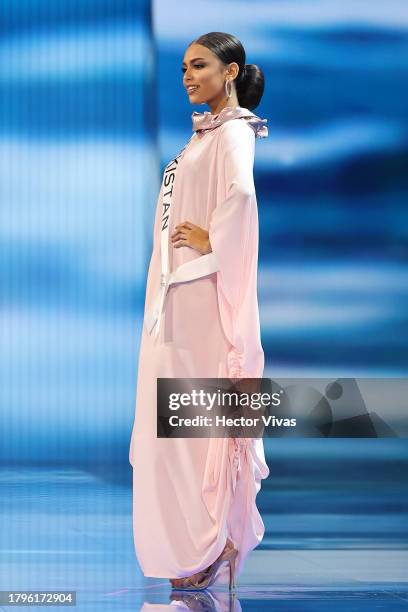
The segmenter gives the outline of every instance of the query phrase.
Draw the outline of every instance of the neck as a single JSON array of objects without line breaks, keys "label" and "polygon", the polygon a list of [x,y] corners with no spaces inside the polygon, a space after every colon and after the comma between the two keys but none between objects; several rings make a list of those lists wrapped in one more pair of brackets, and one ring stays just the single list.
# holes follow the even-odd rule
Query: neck
[{"label": "neck", "polygon": [[214,112],[211,112],[212,115],[216,115],[220,113],[220,112],[226,108],[235,108],[239,105],[231,105],[230,104],[223,106],[224,107],[218,109]]},{"label": "neck", "polygon": [[211,110],[211,114],[218,114],[224,108],[229,107],[233,108],[239,106],[239,104],[236,92],[232,92],[230,99],[225,96],[220,100],[209,101],[208,104]]}]

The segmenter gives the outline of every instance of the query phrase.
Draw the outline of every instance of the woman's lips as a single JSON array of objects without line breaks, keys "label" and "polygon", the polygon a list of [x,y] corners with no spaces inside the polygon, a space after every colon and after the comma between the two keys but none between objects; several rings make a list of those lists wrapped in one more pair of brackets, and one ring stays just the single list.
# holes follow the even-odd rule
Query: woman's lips
[{"label": "woman's lips", "polygon": [[192,95],[193,94],[197,91],[199,86],[194,86],[194,89],[191,89],[191,90],[187,88],[187,91],[188,95]]}]

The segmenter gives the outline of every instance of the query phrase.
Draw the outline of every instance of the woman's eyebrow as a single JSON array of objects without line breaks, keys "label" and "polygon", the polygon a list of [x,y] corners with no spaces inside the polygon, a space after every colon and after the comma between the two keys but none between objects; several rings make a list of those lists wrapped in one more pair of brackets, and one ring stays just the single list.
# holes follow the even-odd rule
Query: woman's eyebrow
[{"label": "woman's eyebrow", "polygon": [[[205,60],[205,58],[197,57],[192,59],[191,58],[190,63],[192,63],[193,61],[200,60]],[[183,62],[182,65],[185,65],[185,62]]]}]

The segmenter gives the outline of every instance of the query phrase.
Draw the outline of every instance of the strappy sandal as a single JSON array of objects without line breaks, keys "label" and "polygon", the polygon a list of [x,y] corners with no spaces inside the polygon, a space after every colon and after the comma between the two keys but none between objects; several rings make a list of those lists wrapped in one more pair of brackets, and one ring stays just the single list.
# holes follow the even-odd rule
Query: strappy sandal
[{"label": "strappy sandal", "polygon": [[204,573],[204,576],[200,579],[195,577],[196,575],[180,579],[174,579],[178,582],[171,581],[173,589],[178,590],[202,590],[208,588],[214,581],[218,570],[221,565],[226,562],[229,564],[229,591],[235,589],[235,563],[238,552],[231,541],[227,539],[227,543],[223,551],[216,561],[203,572],[198,572],[198,574]]}]

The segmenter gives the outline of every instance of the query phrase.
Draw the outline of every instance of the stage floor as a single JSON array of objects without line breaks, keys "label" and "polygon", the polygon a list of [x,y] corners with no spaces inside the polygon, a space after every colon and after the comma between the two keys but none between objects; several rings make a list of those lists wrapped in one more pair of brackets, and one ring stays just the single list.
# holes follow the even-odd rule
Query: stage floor
[{"label": "stage floor", "polygon": [[[308,522],[305,516],[263,513],[267,532],[262,545],[251,554],[237,584],[236,598],[232,599],[223,587],[198,594],[172,592],[166,579],[145,579],[138,568],[133,548],[131,513],[131,490],[129,486],[112,482],[89,472],[71,469],[37,469],[20,467],[0,471],[1,499],[1,541],[0,590],[76,591],[76,609],[86,611],[189,610],[265,610],[318,611],[359,610],[408,611],[408,550],[403,540],[399,546],[395,537],[390,537],[388,549],[385,525],[390,524],[389,532],[395,536],[395,523],[392,512],[388,522],[386,510],[382,517],[384,528],[380,547],[375,547],[374,540],[345,537],[343,548],[341,544],[341,530],[333,528],[339,521],[329,514],[310,515],[310,526],[318,535],[326,531],[336,531],[336,546],[331,549],[322,545],[324,538],[314,538],[313,550],[306,548],[304,538],[296,549],[293,533],[286,550],[282,534],[299,519],[298,528],[303,531],[302,523]],[[364,515],[355,513],[353,527],[354,535],[374,528]],[[281,539],[272,537],[274,528],[281,533]]]}]

